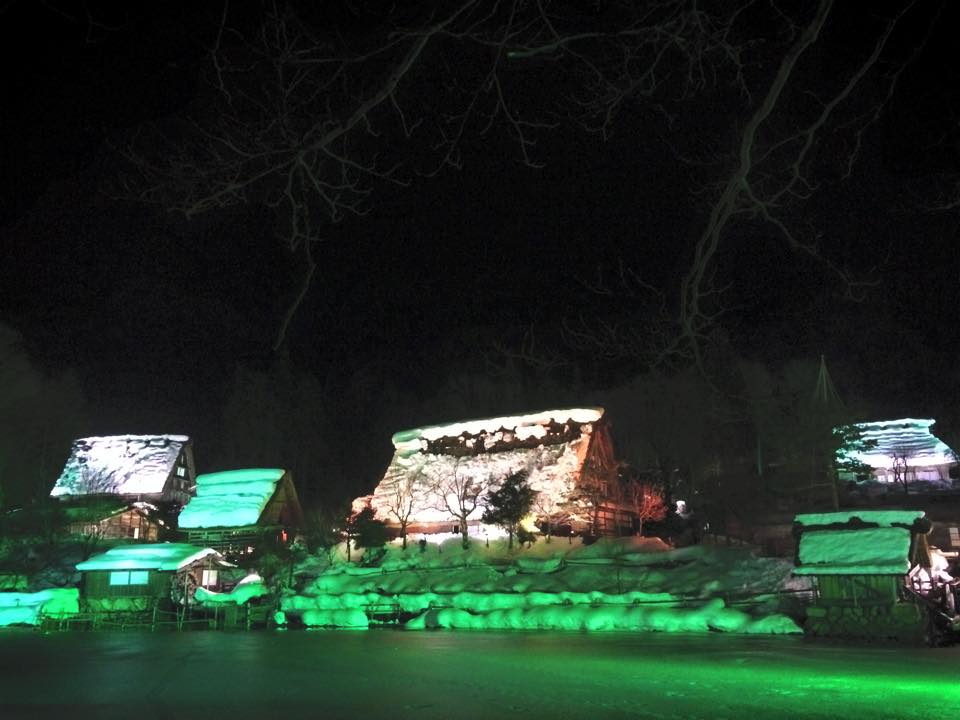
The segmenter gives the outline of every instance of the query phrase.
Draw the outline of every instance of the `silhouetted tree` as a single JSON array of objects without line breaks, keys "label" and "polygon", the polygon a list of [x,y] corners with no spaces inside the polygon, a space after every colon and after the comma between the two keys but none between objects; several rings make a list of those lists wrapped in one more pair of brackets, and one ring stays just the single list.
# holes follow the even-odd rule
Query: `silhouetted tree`
[{"label": "silhouetted tree", "polygon": [[488,491],[485,500],[486,508],[482,515],[482,521],[489,524],[493,524],[504,529],[508,532],[508,548],[512,550],[514,537],[518,531],[521,520],[529,514],[538,493],[528,485],[528,473],[522,471],[508,476],[498,488]]},{"label": "silhouetted tree", "polygon": [[344,532],[347,542],[347,560],[351,560],[351,545],[368,549],[374,549],[382,547],[388,538],[385,524],[375,518],[375,511],[368,505],[357,512],[353,513],[348,517],[344,527]]},{"label": "silhouetted tree", "polygon": [[459,461],[457,461],[452,471],[446,476],[439,479],[434,486],[433,490],[439,499],[436,509],[445,510],[451,514],[457,522],[463,549],[469,548],[468,521],[477,509],[483,495],[491,484],[488,478],[478,478],[465,474],[461,474],[459,470]]},{"label": "silhouetted tree", "polygon": [[638,521],[637,535],[643,535],[643,522],[652,521],[662,521],[666,515],[667,508],[663,498],[662,489],[651,483],[636,479],[631,479],[627,487],[627,496],[631,508]]},{"label": "silhouetted tree", "polygon": [[427,507],[428,499],[422,484],[422,469],[418,472],[405,474],[397,480],[385,497],[387,511],[395,517],[400,527],[400,533],[403,549],[407,548],[407,528],[411,519],[416,512]]},{"label": "silhouetted tree", "polygon": [[48,495],[67,457],[72,440],[81,433],[86,412],[86,403],[77,379],[69,373],[59,377],[48,376],[37,368],[25,352],[19,332],[0,323],[0,399],[0,481],[3,485],[8,506],[24,505]]},{"label": "silhouetted tree", "polygon": [[[722,159],[695,157],[690,166],[722,168],[702,184],[713,188],[679,289],[678,336],[661,348],[665,354],[682,353],[703,369],[702,346],[718,322],[717,258],[740,221],[762,222],[793,251],[818,259],[825,271],[852,288],[858,281],[816,243],[816,233],[795,222],[795,208],[818,193],[813,167],[826,134],[840,135],[848,150],[828,157],[843,178],[851,173],[866,129],[877,120],[909,58],[888,58],[887,43],[912,4],[885,18],[870,17],[855,27],[867,44],[832,64],[829,76],[804,66],[834,13],[832,0],[786,7],[773,3],[693,4],[679,0],[605,2],[603,10],[557,0],[532,3],[459,0],[439,8],[431,5],[353,3],[317,14],[307,5],[264,3],[259,12],[242,12],[226,4],[217,25],[209,30],[210,59],[205,76],[207,92],[170,127],[144,127],[124,150],[140,178],[130,186],[140,198],[180,210],[189,217],[237,203],[255,203],[276,209],[280,239],[300,260],[300,274],[273,344],[278,349],[315,276],[328,227],[346,214],[363,214],[376,203],[376,189],[461,164],[462,145],[498,124],[514,142],[521,160],[534,167],[542,161],[535,153],[537,135],[560,120],[611,136],[623,115],[640,113],[651,130],[635,136],[639,143],[669,143],[683,162],[689,146],[721,147]],[[729,122],[697,125],[696,143],[686,143],[674,127],[679,116],[694,115],[704,106],[729,108]],[[875,71],[887,61],[895,68],[884,76]],[[815,88],[819,103],[802,102]]]}]

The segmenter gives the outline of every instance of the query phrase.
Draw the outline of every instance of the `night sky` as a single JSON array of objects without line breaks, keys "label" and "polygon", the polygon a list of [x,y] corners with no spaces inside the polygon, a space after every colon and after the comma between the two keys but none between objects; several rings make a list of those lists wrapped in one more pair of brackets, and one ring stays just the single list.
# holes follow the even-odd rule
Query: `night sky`
[{"label": "night sky", "polygon": [[[452,419],[451,378],[488,376],[492,387],[525,330],[535,327],[554,357],[568,352],[557,339],[559,323],[629,322],[647,307],[611,280],[622,264],[662,291],[668,313],[676,315],[677,290],[748,115],[769,84],[784,37],[765,37],[764,15],[740,32],[752,38],[746,71],[755,93],[751,101],[725,88],[670,105],[670,119],[640,101],[624,104],[607,139],[566,123],[536,132],[535,168],[523,165],[515,141],[499,126],[464,136],[461,167],[424,178],[412,170],[407,186],[376,185],[367,214],[326,225],[316,251],[318,273],[279,353],[271,348],[283,311],[294,294],[303,267],[278,239],[275,213],[256,201],[192,217],[136,201],[119,180],[129,171],[118,151],[140,129],[186,116],[208,90],[204,80],[220,10],[196,9],[199,3],[159,2],[132,9],[109,3],[10,3],[0,5],[4,66],[0,120],[0,322],[18,331],[31,364],[52,378],[73,372],[86,400],[82,434],[186,432],[196,437],[199,470],[236,459],[221,422],[239,371],[268,372],[282,366],[315,382],[327,406],[320,435],[364,438],[365,460],[344,470],[361,487],[388,454],[390,430]],[[784,211],[791,226],[817,239],[824,257],[873,282],[858,303],[844,299],[846,287],[808,257],[792,252],[768,225],[747,217],[730,226],[716,264],[716,285],[724,287],[723,335],[736,355],[776,366],[792,358],[827,356],[840,393],[862,399],[873,411],[925,416],[944,410],[959,389],[956,289],[960,276],[956,213],[935,209],[960,171],[960,110],[952,3],[920,1],[903,15],[877,67],[817,141],[813,197]],[[869,12],[845,3],[833,10],[821,38],[800,64],[795,89],[782,97],[776,128],[803,123],[836,77],[868,54],[884,20],[905,6],[894,2]],[[492,391],[482,412],[519,410],[530,401],[591,403],[603,391],[648,368],[642,360],[620,359],[583,368],[590,380],[564,386],[570,367],[526,394]],[[574,81],[540,59],[527,75],[517,71],[509,86],[525,109],[566,92]],[[373,11],[331,2],[328,15],[306,20],[365,40],[383,29]],[[853,174],[840,178],[854,137],[843,125],[867,116],[888,91],[887,77],[908,61],[889,100],[865,132]],[[410,83],[409,107],[432,108],[430,79]],[[238,459],[285,464],[276,447]],[[815,3],[792,3],[788,11],[807,21]],[[591,291],[599,271],[613,295]],[[237,24],[253,23],[258,14],[251,2]],[[416,169],[418,146],[399,159]],[[401,147],[402,137],[387,132],[386,145]]]}]

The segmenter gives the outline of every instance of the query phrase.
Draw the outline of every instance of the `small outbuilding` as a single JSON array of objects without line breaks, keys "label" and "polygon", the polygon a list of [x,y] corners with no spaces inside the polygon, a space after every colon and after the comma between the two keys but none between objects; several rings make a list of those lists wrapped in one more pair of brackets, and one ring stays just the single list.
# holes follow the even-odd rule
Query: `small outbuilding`
[{"label": "small outbuilding", "polygon": [[813,577],[815,586],[815,599],[807,611],[806,633],[813,635],[919,640],[951,630],[954,619],[934,596],[916,586],[910,579],[920,572],[928,573],[931,566],[931,553],[926,541],[931,525],[924,512],[917,510],[856,510],[852,511],[797,515],[793,528],[798,538],[795,575]]},{"label": "small outbuilding", "polygon": [[230,566],[215,549],[182,543],[160,543],[127,545],[114,548],[75,565],[82,574],[81,596],[91,611],[142,611],[159,604],[189,604],[195,602],[194,593],[199,586],[216,592],[222,588],[221,570]]},{"label": "small outbuilding", "polygon": [[295,533],[303,524],[303,514],[290,473],[283,469],[249,468],[198,475],[196,495],[182,511],[178,520],[180,531],[188,541],[215,548],[232,556],[249,555],[265,544],[291,541]]}]

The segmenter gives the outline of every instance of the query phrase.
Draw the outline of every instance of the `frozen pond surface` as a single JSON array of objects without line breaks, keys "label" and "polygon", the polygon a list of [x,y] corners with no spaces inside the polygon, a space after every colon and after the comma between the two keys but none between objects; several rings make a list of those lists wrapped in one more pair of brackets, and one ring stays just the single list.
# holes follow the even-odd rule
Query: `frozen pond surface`
[{"label": "frozen pond surface", "polygon": [[531,718],[905,718],[953,717],[960,706],[960,647],[942,649],[814,644],[795,637],[750,638],[716,635],[411,632],[378,630],[258,633],[66,634],[41,635],[27,631],[0,633],[0,718],[23,717],[178,718],[416,718],[420,720],[518,717]]}]

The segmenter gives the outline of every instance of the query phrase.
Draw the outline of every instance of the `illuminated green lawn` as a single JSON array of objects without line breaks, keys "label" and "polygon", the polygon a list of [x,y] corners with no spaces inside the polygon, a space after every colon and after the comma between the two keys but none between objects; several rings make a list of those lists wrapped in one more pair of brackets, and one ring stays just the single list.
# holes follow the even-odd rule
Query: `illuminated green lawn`
[{"label": "illuminated green lawn", "polygon": [[[63,705],[78,706],[66,715],[90,717],[122,716],[124,704],[177,706],[179,717],[255,717],[459,718],[538,717],[595,718],[919,718],[941,713],[948,717],[960,706],[960,648],[932,649],[879,646],[816,645],[797,638],[749,638],[720,635],[695,636],[640,634],[413,632],[382,630],[269,633],[101,634],[40,635],[25,633],[0,634],[0,696],[5,706],[15,705],[22,716],[63,714]],[[145,709],[137,717],[162,717]]]}]

